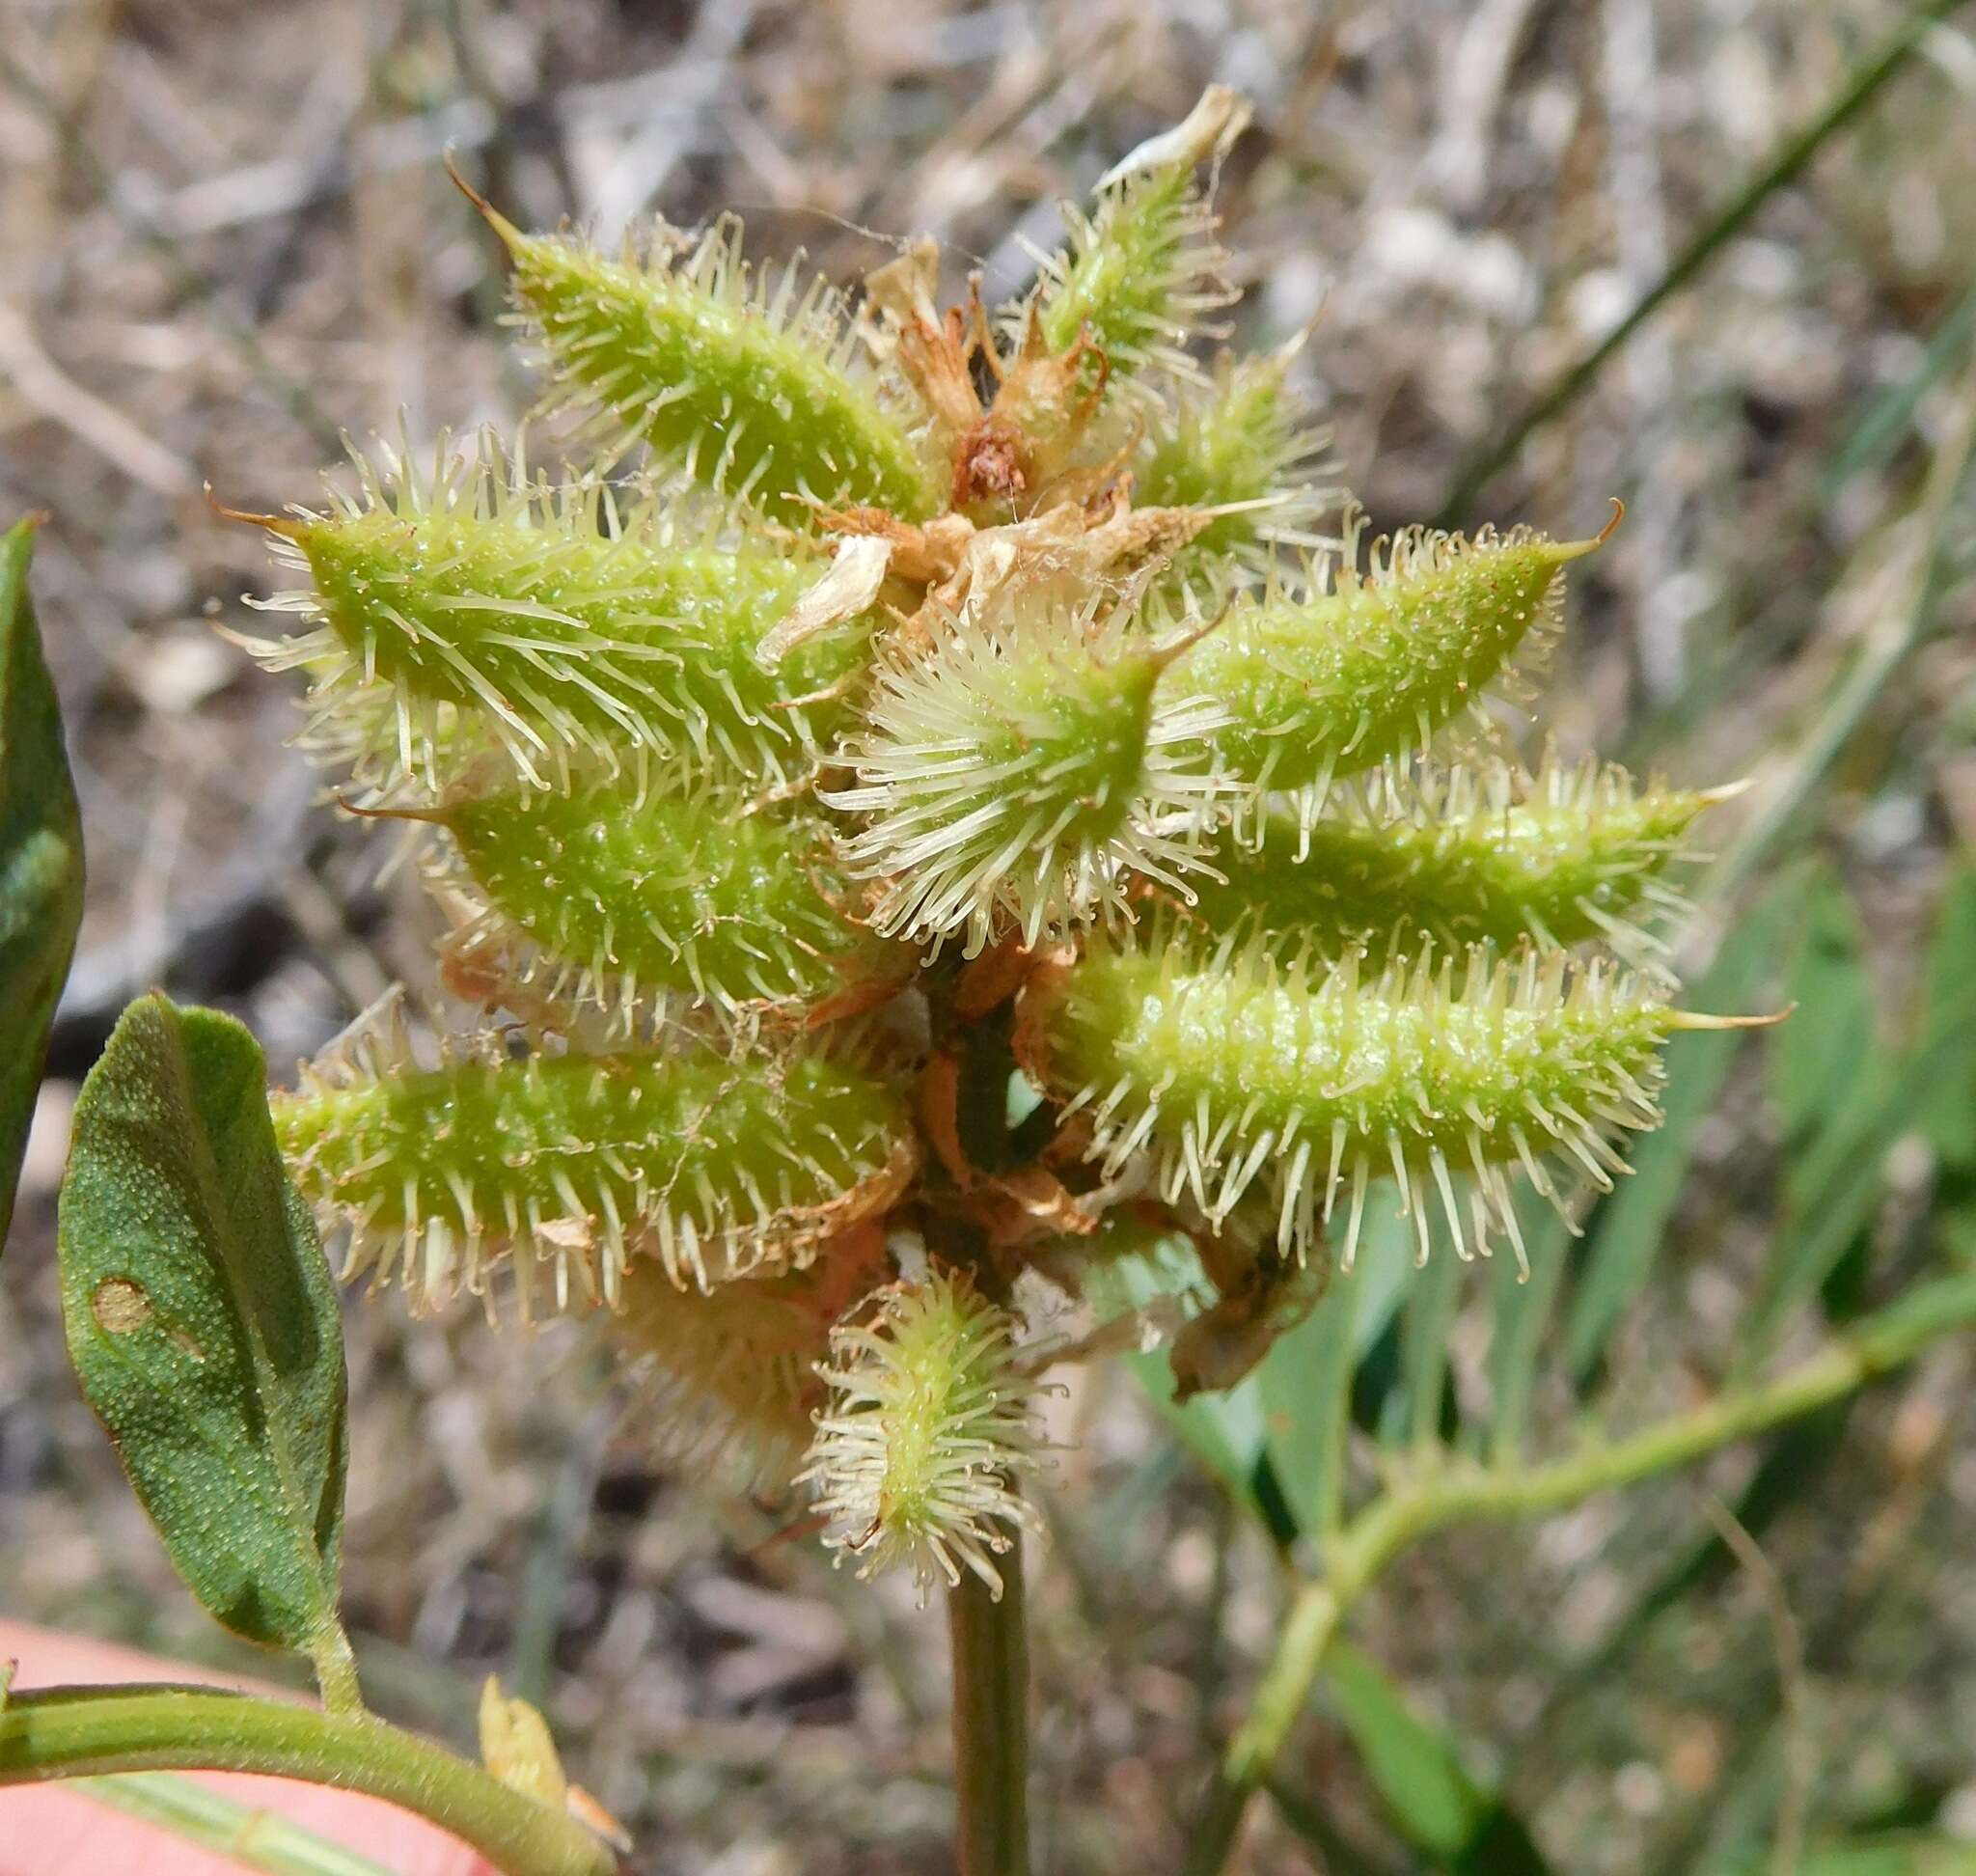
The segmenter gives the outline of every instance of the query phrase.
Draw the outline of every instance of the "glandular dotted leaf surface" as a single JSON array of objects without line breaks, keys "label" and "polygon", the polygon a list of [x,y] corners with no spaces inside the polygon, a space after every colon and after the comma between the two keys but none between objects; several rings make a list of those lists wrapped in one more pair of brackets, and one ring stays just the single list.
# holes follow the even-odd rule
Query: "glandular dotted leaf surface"
[{"label": "glandular dotted leaf surface", "polygon": [[312,1217],[281,1167],[267,1107],[263,1055],[245,1029],[229,1017],[151,995],[129,1006],[82,1090],[61,1211],[61,1277],[68,1345],[80,1382],[183,1580],[213,1617],[254,1642],[312,1653],[333,1633],[346,1453],[346,1384],[336,1294]]}]

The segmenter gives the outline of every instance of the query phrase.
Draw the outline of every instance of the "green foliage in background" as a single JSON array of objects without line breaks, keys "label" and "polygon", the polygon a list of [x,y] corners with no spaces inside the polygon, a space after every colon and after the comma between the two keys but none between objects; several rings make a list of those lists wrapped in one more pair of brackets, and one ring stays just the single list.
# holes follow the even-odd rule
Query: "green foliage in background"
[{"label": "green foliage in background", "polygon": [[82,912],[83,864],[80,820],[56,703],[43,659],[26,579],[36,530],[24,520],[0,538],[0,1247],[4,1247],[50,1027],[71,957]]}]

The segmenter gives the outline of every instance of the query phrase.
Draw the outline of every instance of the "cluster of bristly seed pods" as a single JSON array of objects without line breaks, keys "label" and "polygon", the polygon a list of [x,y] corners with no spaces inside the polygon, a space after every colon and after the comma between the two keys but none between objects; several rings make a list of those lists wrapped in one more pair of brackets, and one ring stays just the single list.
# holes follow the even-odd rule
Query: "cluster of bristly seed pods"
[{"label": "cluster of bristly seed pods", "polygon": [[370,1015],[276,1103],[293,1172],[360,1271],[431,1301],[459,1290],[595,1308],[661,1383],[648,1409],[677,1446],[810,1486],[839,1550],[994,1584],[1038,1441],[1028,1404],[1043,1366],[1114,1338],[1084,1297],[1093,1271],[1158,1241],[1198,1253],[1191,1299],[1166,1312],[1185,1387],[1232,1383],[1333,1265],[1350,1269],[1369,1182],[1392,1179],[1420,1244],[1523,1255],[1513,1188],[1609,1182],[1624,1134],[1655,1124],[1660,1046],[1679,1027],[1665,969],[1666,869],[1707,797],[1546,757],[1531,773],[1498,750],[1490,714],[1558,624],[1563,566],[1597,542],[1411,531],[1368,544],[1337,491],[1285,385],[1295,349],[1204,363],[1226,287],[1207,190],[1247,109],[1223,90],[1110,173],[1022,299],[991,319],[977,292],[942,314],[933,245],[907,247],[848,301],[801,267],[752,268],[730,222],[610,259],[569,235],[528,236],[483,203],[562,408],[581,410],[607,470],[552,480],[500,446],[379,454],[323,511],[261,518],[302,584],[269,603],[314,622],[255,651],[308,677],[306,746],[342,771],[344,807],[430,828],[423,865],[449,921],[438,979],[480,1022],[428,1042],[395,1004]]}]

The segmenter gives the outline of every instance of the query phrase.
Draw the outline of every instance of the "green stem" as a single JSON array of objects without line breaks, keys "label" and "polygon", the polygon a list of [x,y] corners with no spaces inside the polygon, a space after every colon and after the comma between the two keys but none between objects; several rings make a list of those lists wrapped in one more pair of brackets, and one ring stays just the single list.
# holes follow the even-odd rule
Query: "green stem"
[{"label": "green stem", "polygon": [[999,1564],[1004,1586],[999,1599],[971,1572],[948,1595],[948,1613],[953,1676],[953,1729],[957,1805],[957,1850],[961,1876],[1027,1876],[1029,1867],[1027,1807],[1029,1687],[1025,1598],[1019,1535]]},{"label": "green stem", "polygon": [[431,1743],[369,1716],[339,1715],[197,1686],[133,1685],[106,1687],[60,1687],[11,1694],[0,1707],[0,1786],[96,1774],[164,1770],[213,1770],[270,1774],[364,1793],[412,1810],[458,1836],[507,1876],[613,1876],[618,1866],[611,1851],[574,1820],[501,1784],[478,1767]]},{"label": "green stem", "polygon": [[1324,1575],[1298,1587],[1249,1713],[1224,1753],[1191,1845],[1187,1876],[1214,1876],[1223,1868],[1249,1799],[1269,1774],[1316,1679],[1326,1651],[1358,1597],[1401,1550],[1435,1531],[1463,1520],[1515,1518],[1556,1512],[1594,1495],[1697,1460],[1731,1443],[1823,1407],[1904,1364],[1936,1338],[1976,1323],[1976,1274],[1927,1283],[1771,1381],[1739,1388],[1621,1441],[1594,1443],[1559,1459],[1513,1473],[1459,1458],[1421,1468],[1395,1483],[1324,1547]]},{"label": "green stem", "polygon": [[1859,65],[1819,116],[1790,139],[1753,179],[1712,218],[1622,319],[1587,355],[1564,372],[1492,442],[1461,468],[1436,525],[1453,526],[1492,479],[1513,459],[1526,439],[1576,400],[1605,365],[1667,299],[1687,286],[1751,219],[1773,193],[1790,182],[1830,137],[1858,114],[1913,51],[1928,29],[1951,14],[1963,0],[1925,0],[1892,32],[1876,52]]}]

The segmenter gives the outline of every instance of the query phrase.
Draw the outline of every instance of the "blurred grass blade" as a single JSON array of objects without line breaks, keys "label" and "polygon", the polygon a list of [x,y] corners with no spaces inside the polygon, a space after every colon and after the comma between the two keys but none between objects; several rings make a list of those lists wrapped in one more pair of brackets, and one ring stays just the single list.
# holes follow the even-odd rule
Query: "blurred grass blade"
[{"label": "blurred grass blade", "polygon": [[[1854,1838],[1809,1850],[1796,1864],[1797,1876],[1976,1876],[1976,1847],[1964,1839],[1923,1833],[1893,1833]],[[1770,1876],[1773,1863],[1767,1853],[1712,1865],[1711,1876]]]},{"label": "blurred grass blade", "polygon": [[1512,1256],[1497,1254],[1491,1274],[1493,1320],[1489,1359],[1492,1407],[1488,1446],[1492,1464],[1512,1464],[1520,1450],[1529,1413],[1540,1357],[1561,1285],[1571,1240],[1564,1224],[1550,1207],[1526,1197],[1520,1205],[1530,1272],[1523,1279]]},{"label": "blurred grass blade", "polygon": [[1411,1260],[1412,1229],[1398,1217],[1396,1196],[1384,1190],[1368,1198],[1354,1271],[1333,1273],[1326,1294],[1308,1317],[1275,1343],[1259,1371],[1266,1447],[1282,1493],[1301,1530],[1315,1537],[1335,1530],[1341,1507],[1352,1377],[1359,1357],[1380,1330],[1361,1319],[1389,1307]]},{"label": "blurred grass blade", "polygon": [[1833,455],[1821,479],[1821,504],[1830,505],[1855,477],[1880,468],[1896,450],[1911,427],[1921,400],[1939,379],[1959,367],[1976,334],[1976,283],[1972,285],[1936,323],[1913,370],[1879,393]]},{"label": "blurred grass blade", "polygon": [[1864,933],[1847,892],[1830,865],[1820,863],[1810,876],[1786,976],[1787,996],[1797,1007],[1792,1019],[1767,1036],[1770,1097],[1780,1116],[1794,1174],[1814,1159],[1819,1141],[1844,1125],[1843,1113],[1858,1099],[1860,1088],[1879,1053],[1874,1033],[1874,995],[1864,961]]},{"label": "blurred grass blade", "polygon": [[1475,453],[1457,474],[1434,525],[1458,526],[1488,483],[1514,459],[1526,438],[1566,409],[1590,386],[1606,364],[1665,301],[1698,276],[1779,189],[1788,185],[1826,143],[1868,104],[1915,49],[1931,26],[1953,12],[1962,0],[1924,0],[1850,73],[1821,113],[1783,144],[1773,158],[1713,216],[1667,266],[1666,270],[1591,351],[1562,373],[1507,426],[1498,437]]},{"label": "blurred grass blade", "polygon": [[1409,1294],[1401,1331],[1399,1386],[1389,1405],[1397,1409],[1382,1431],[1387,1443],[1430,1447],[1441,1439],[1448,1364],[1448,1337],[1461,1297],[1466,1267],[1460,1258],[1444,1254],[1432,1258],[1427,1268],[1417,1273]]},{"label": "blurred grass blade", "polygon": [[1326,1658],[1324,1697],[1353,1739],[1368,1776],[1411,1844],[1442,1858],[1452,1857],[1469,1840],[1487,1808],[1487,1798],[1466,1773],[1452,1745],[1413,1716],[1402,1696],[1367,1655],[1350,1642],[1335,1641]]},{"label": "blurred grass blade", "polygon": [[194,1777],[173,1772],[142,1772],[94,1777],[71,1781],[69,1788],[189,1842],[203,1846],[242,1868],[264,1872],[266,1876],[393,1876],[383,1864],[288,1821],[269,1810],[242,1805]]},{"label": "blurred grass blade", "polygon": [[1875,1068],[1854,1058],[1850,1088],[1834,1092],[1831,1121],[1791,1168],[1794,1223],[1776,1234],[1745,1332],[1744,1364],[1762,1360],[1792,1311],[1821,1287],[1857,1235],[1870,1228],[1883,1192],[1885,1156],[1904,1132],[1918,1128],[1935,1147],[1951,1189],[1976,1162],[1976,869],[1963,867],[1952,874],[1942,898],[1931,951],[1916,1046],[1905,1060]]},{"label": "blurred grass blade", "polygon": [[[1922,1033],[1935,1036],[1951,1028],[1957,1012],[1967,1012],[1976,1001],[1976,865],[1965,863],[1952,872],[1942,897],[1928,967]],[[1925,1090],[1919,1121],[1935,1153],[1945,1168],[1963,1172],[1976,1171],[1976,1036],[1968,1036],[1968,1046],[1949,1060],[1938,1084]]]},{"label": "blurred grass blade", "polygon": [[1334,1642],[1326,1658],[1326,1698],[1349,1734],[1399,1834],[1444,1868],[1485,1876],[1542,1876],[1550,1867],[1522,1823],[1466,1773],[1454,1743],[1415,1716],[1405,1697],[1370,1658],[1349,1642]]},{"label": "blurred grass blade", "polygon": [[[1580,1386],[1594,1370],[1611,1330],[1644,1287],[1685,1181],[1699,1128],[1711,1111],[1742,1039],[1736,1032],[1683,1034],[1669,1044],[1664,1125],[1642,1140],[1633,1154],[1634,1172],[1598,1211],[1565,1327],[1565,1360]],[[1700,1009],[1732,1013],[1746,1011],[1762,987],[1797,915],[1802,877],[1776,885],[1726,940],[1710,970],[1684,1003]]]},{"label": "blurred grass blade", "polygon": [[55,1008],[69,967],[82,908],[83,860],[79,813],[64,744],[57,703],[44,662],[26,581],[35,529],[23,521],[0,538],[0,1249],[4,1247]]},{"label": "blurred grass blade", "polygon": [[1411,1856],[1402,1863],[1377,1857],[1357,1840],[1349,1839],[1320,1801],[1306,1796],[1280,1778],[1271,1778],[1265,1786],[1283,1826],[1318,1852],[1318,1868],[1326,1876],[1408,1876],[1418,1866]]},{"label": "blurred grass blade", "polygon": [[1353,1347],[1355,1364],[1362,1362],[1375,1342],[1386,1333],[1416,1281],[1411,1231],[1398,1215],[1395,1199],[1388,1189],[1379,1187],[1368,1195],[1363,1231],[1372,1238],[1370,1248],[1362,1237],[1354,1270],[1349,1276],[1334,1274],[1333,1283],[1352,1283],[1359,1292],[1354,1314]]},{"label": "blurred grass blade", "polygon": [[[1726,597],[1723,617],[1737,620],[1737,631],[1717,635],[1715,644],[1696,644],[1680,685],[1672,695],[1641,711],[1612,753],[1634,769],[1649,767],[1671,748],[1688,745],[1725,699],[1747,694],[1763,674],[1815,640],[1820,630],[1818,609],[1805,609],[1800,593],[1784,571],[1836,496],[1835,488],[1823,486],[1807,496],[1798,512],[1778,529],[1778,546],[1757,558],[1742,574],[1740,591]],[[1971,339],[1976,339],[1976,286],[1971,286],[1966,303],[1972,319],[1960,335],[1962,343],[1942,347],[1941,368],[1962,372],[1962,382],[1942,394],[1952,403],[1966,400]],[[1849,437],[1867,428],[1873,417],[1900,388],[1853,400],[1862,413],[1849,430]],[[1770,817],[1761,840],[1743,854],[1737,876],[1751,870],[1782,825]],[[1853,569],[1869,555],[1863,541],[1852,553]],[[1852,704],[1842,699],[1836,717],[1857,716]],[[1959,446],[1951,435],[1945,445],[1951,455]],[[1924,438],[1941,459],[1935,436]],[[1926,612],[1926,594],[1913,607]],[[1841,586],[1853,575],[1842,573]]]},{"label": "blurred grass blade", "polygon": [[1829,685],[1817,714],[1794,743],[1759,767],[1743,823],[1718,852],[1701,886],[1701,897],[1720,899],[1735,889],[1803,812],[1852,737],[1907,659],[1936,632],[1947,601],[1970,571],[1976,530],[1968,521],[1976,493],[1976,366],[1960,380],[1950,422],[1934,452],[1925,483],[1911,512],[1886,531],[1890,548],[1884,567],[1875,565],[1875,577],[1889,581],[1900,596],[1877,601],[1877,611],[1849,662]]},{"label": "blurred grass blade", "polygon": [[1883,1193],[1885,1157],[1899,1137],[1920,1119],[1929,1094],[1969,1054],[1976,1028],[1976,1000],[1944,1017],[1942,1027],[1899,1067],[1863,1119],[1850,1128],[1837,1152],[1820,1162],[1821,1180],[1809,1188],[1798,1229],[1778,1231],[1743,1333],[1743,1364],[1755,1365],[1770,1351],[1791,1311],[1816,1294],[1856,1233],[1867,1228]]},{"label": "blurred grass blade", "polygon": [[[1784,1124],[1783,1204],[1756,1287],[1757,1305],[1746,1324],[1737,1362],[1745,1368],[1763,1360],[1782,1310],[1825,1287],[1828,1313],[1861,1285],[1867,1274],[1871,1228],[1880,1195],[1878,1165],[1891,1140],[1881,1137],[1903,1071],[1875,1035],[1874,989],[1865,962],[1865,935],[1843,885],[1828,866],[1815,871],[1788,973],[1788,992],[1797,1008],[1792,1021],[1767,1038],[1771,1096]],[[1842,1285],[1827,1281],[1843,1269],[1849,1280]]]},{"label": "blurred grass blade", "polygon": [[1264,1412],[1258,1382],[1252,1375],[1224,1393],[1197,1393],[1183,1402],[1174,1400],[1174,1378],[1167,1355],[1163,1351],[1130,1352],[1123,1358],[1171,1430],[1241,1504],[1255,1511],[1254,1477],[1265,1449]]},{"label": "blurred grass blade", "polygon": [[331,1706],[355,1704],[354,1675],[335,1611],[346,1457],[346,1387],[336,1292],[310,1215],[279,1161],[267,1107],[263,1055],[243,1026],[209,1009],[181,1009],[155,994],[129,1005],[81,1090],[61,1206],[60,1252],[65,1332],[80,1383],[183,1580],[213,1617],[248,1639],[313,1657]]}]

